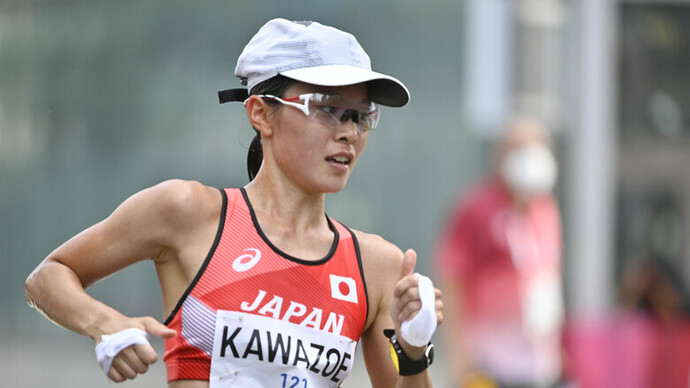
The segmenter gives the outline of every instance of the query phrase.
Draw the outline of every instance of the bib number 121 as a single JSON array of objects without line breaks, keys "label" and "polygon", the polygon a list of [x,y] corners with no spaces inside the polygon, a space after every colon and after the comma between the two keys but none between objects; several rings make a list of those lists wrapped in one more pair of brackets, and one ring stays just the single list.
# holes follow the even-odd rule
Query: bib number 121
[{"label": "bib number 121", "polygon": [[284,373],[281,374],[282,380],[282,388],[308,388],[307,380],[303,378],[301,379],[296,376],[289,376]]}]

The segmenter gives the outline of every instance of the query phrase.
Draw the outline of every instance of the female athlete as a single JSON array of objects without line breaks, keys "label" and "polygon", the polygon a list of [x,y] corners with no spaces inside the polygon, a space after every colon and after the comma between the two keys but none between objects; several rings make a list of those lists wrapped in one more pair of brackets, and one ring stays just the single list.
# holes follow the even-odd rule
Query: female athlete
[{"label": "female athlete", "polygon": [[[404,252],[379,236],[349,229],[325,214],[325,194],[342,191],[379,118],[378,104],[397,107],[407,104],[410,94],[398,79],[371,71],[369,58],[351,34],[313,22],[294,22],[276,18],[266,23],[245,47],[234,72],[248,88],[219,91],[220,102],[242,101],[256,135],[247,157],[251,183],[241,188],[221,190],[192,181],[170,180],[132,195],[104,220],[88,228],[53,251],[29,276],[26,283],[27,301],[59,325],[95,340],[98,363],[110,379],[118,383],[145,373],[158,356],[147,340],[150,335],[164,338],[168,387],[173,388],[222,387],[338,387],[352,369],[355,349],[360,340],[364,361],[373,387],[431,387],[428,367],[433,359],[433,345],[406,340],[404,324],[428,310],[434,318],[431,333],[442,318],[441,291],[431,288],[431,306],[420,297],[423,277],[413,273],[417,255],[411,250]],[[161,289],[165,323],[150,317],[128,317],[86,294],[85,288],[126,267],[146,259],[154,262]]]}]

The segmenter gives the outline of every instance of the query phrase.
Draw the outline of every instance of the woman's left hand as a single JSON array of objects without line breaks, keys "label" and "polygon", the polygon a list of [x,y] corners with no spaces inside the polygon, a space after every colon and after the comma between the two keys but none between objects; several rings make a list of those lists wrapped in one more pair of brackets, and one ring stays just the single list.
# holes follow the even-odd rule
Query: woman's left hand
[{"label": "woman's left hand", "polygon": [[[405,252],[402,264],[399,279],[395,286],[390,309],[391,316],[395,325],[396,334],[406,354],[413,359],[421,358],[426,350],[426,346],[418,347],[414,347],[408,344],[401,336],[401,326],[403,322],[413,318],[422,309],[422,304],[418,290],[418,277],[414,273],[417,258],[416,251],[409,249]],[[441,297],[441,291],[434,287],[435,301],[435,308],[438,325],[443,321],[443,305]]]}]

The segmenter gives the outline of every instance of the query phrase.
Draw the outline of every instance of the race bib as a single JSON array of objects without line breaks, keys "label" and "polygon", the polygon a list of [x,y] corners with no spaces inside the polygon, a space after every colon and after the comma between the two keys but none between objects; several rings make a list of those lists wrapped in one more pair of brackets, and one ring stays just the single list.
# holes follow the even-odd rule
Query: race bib
[{"label": "race bib", "polygon": [[314,329],[278,319],[241,312],[218,310],[216,320],[214,342],[211,365],[210,388],[230,387],[257,388],[270,387],[293,388],[338,387],[351,370],[357,342],[347,337]]}]

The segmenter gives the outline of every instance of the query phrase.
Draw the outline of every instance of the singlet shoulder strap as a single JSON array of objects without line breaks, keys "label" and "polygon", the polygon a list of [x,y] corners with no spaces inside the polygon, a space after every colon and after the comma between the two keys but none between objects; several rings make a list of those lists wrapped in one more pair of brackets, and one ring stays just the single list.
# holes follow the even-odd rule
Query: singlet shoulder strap
[{"label": "singlet shoulder strap", "polygon": [[183,294],[170,314],[163,323],[167,326],[172,320],[179,310],[189,294],[195,286],[208,266],[217,248],[222,236],[229,205],[228,196],[225,190],[220,190],[222,198],[222,203],[219,223],[214,241],[203,263],[192,281]]},{"label": "singlet shoulder strap", "polygon": [[356,235],[350,228],[338,221],[329,217],[328,217],[334,227],[340,230],[340,236],[341,243],[346,243],[343,240],[351,239],[352,245],[355,252],[360,275],[362,281],[362,285],[364,289],[366,305],[366,313],[364,321],[364,325],[367,322],[369,314],[369,301],[367,285],[366,279],[364,274],[361,251],[359,243]]}]

